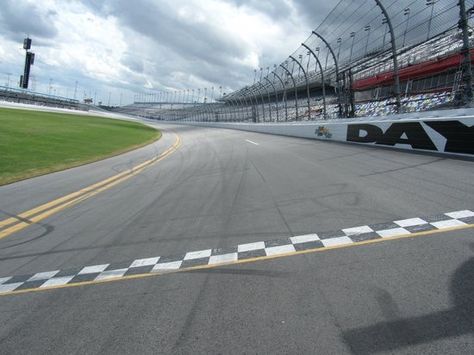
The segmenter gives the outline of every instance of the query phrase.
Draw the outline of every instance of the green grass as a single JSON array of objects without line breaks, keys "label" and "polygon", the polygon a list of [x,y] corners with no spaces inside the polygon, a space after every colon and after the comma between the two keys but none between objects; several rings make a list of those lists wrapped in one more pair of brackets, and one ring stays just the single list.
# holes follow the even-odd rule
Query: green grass
[{"label": "green grass", "polygon": [[11,109],[0,109],[0,185],[76,166],[95,161],[140,147],[160,138],[161,133],[153,128],[138,123],[97,117],[78,115]]}]

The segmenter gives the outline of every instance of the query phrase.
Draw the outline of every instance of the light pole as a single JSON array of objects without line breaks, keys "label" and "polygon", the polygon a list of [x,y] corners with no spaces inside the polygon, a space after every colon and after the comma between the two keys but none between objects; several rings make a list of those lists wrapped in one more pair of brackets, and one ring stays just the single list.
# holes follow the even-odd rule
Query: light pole
[{"label": "light pole", "polygon": [[6,85],[8,89],[10,86],[10,78],[12,74],[13,73],[7,73],[7,82],[6,84],[8,85]]},{"label": "light pole", "polygon": [[[267,93],[268,103],[269,117],[270,121],[273,121],[272,114],[271,102],[270,91],[268,90],[266,90]],[[274,93],[276,93],[275,89],[272,83],[268,80],[267,76],[266,76],[262,79],[267,81],[273,89],[274,91]]]},{"label": "light pole", "polygon": [[382,11],[383,15],[387,20],[387,24],[388,24],[391,37],[392,53],[393,64],[394,70],[395,87],[396,107],[396,112],[399,113],[401,108],[400,89],[400,85],[399,70],[397,54],[396,41],[395,35],[391,21],[385,8],[382,4],[380,0],[375,0],[376,3]]},{"label": "light pole", "polygon": [[308,116],[308,120],[311,120],[311,112],[310,95],[310,91],[308,78],[307,73],[301,63],[292,56],[288,57],[291,58],[299,67],[302,71],[304,75],[306,83],[307,95]]},{"label": "light pole", "polygon": [[[298,120],[298,101],[297,88],[296,83],[292,74],[283,64],[280,64],[280,67],[286,72],[287,76],[291,77],[291,79],[293,83],[295,94],[295,103],[296,115],[295,119]],[[285,63],[286,65],[286,62]]]},{"label": "light pole", "polygon": [[[297,62],[294,58],[290,58],[296,62],[294,63],[300,64],[300,61],[302,61],[302,56],[301,53],[298,57],[299,60]],[[301,67],[299,64],[298,66],[298,78],[300,75],[301,71]]]},{"label": "light pole", "polygon": [[324,72],[323,68],[320,61],[318,57],[312,49],[305,44],[301,44],[313,55],[320,70],[321,79],[322,85],[323,105],[323,116],[325,120],[327,118],[326,101],[325,81]]},{"label": "light pole", "polygon": [[408,31],[409,25],[409,23],[411,12],[410,8],[405,8],[404,11],[404,16],[406,16],[407,17],[405,30],[404,33],[403,37],[402,48],[405,47],[406,40],[406,36]]},{"label": "light pole", "polygon": [[[334,61],[336,76],[336,85],[338,104],[339,117],[342,117],[343,112],[341,98],[341,91],[339,67],[339,56],[341,47],[342,39],[340,36],[337,40],[338,45],[339,44],[338,54],[336,56],[332,47],[325,38],[315,31],[311,32],[322,40],[325,44],[332,56]],[[325,103],[325,87],[323,84],[323,100]],[[324,83],[323,77],[322,79],[323,83]]]},{"label": "light pole", "polygon": [[384,31],[383,41],[382,50],[385,48],[386,39],[387,31],[388,33],[387,19],[384,17],[382,20],[382,24],[385,25],[386,25]]},{"label": "light pole", "polygon": [[236,115],[238,121],[243,121],[242,116],[242,111],[244,115],[247,111],[247,104],[245,98],[242,94],[239,94],[237,97],[237,104],[241,106],[240,107],[237,112]]},{"label": "light pole", "polygon": [[311,54],[308,50],[306,53],[306,54],[308,58],[306,65],[306,70],[309,74],[309,68],[310,64]]},{"label": "light pole", "polygon": [[[254,94],[253,90],[252,90],[248,87],[246,87],[245,90],[245,97],[248,97],[251,104],[252,105],[254,105],[252,109],[252,114],[254,122],[258,122],[258,114],[259,116],[258,107],[258,101],[255,95]],[[253,103],[252,99],[256,99],[254,101]]]},{"label": "light pole", "polygon": [[368,25],[364,27],[364,31],[367,32],[368,32],[367,37],[366,45],[365,50],[365,55],[367,58],[368,52],[368,48],[370,37],[371,29],[371,25]]},{"label": "light pole", "polygon": [[285,110],[285,118],[287,121],[288,117],[287,98],[286,93],[286,86],[284,82],[281,77],[277,74],[276,73],[276,67],[274,67],[274,69],[273,73],[274,77],[278,79],[282,86],[283,90],[283,95]]},{"label": "light pole", "polygon": [[352,32],[351,31],[350,36],[352,39],[351,49],[350,50],[349,64],[350,66],[352,62],[353,50],[354,45],[355,41],[356,32]]},{"label": "light pole", "polygon": [[255,95],[261,94],[260,95],[260,96],[262,103],[262,114],[263,122],[265,122],[265,109],[264,94],[262,90],[261,90],[263,87],[263,85],[261,81],[259,81],[256,83],[257,87],[253,90],[257,90],[255,91]]},{"label": "light pole", "polygon": [[247,99],[247,97],[250,104],[252,116],[252,120],[255,122],[259,121],[258,120],[258,112],[257,108],[258,104],[257,100],[255,98],[255,104],[252,99],[254,98],[251,92],[249,87],[245,87],[244,90],[244,98]]},{"label": "light pole", "polygon": [[430,17],[428,23],[427,40],[429,40],[430,39],[432,20],[434,12],[434,6],[437,0],[426,0],[426,6],[431,6],[431,12]]},{"label": "light pole", "polygon": [[[276,88],[273,83],[273,82],[268,79],[268,74],[264,79],[270,84],[273,89],[275,97],[275,102],[277,106],[276,107],[276,116],[277,114],[276,120],[278,123],[279,119],[278,101],[278,96]],[[269,102],[270,103],[270,95],[268,95]],[[272,119],[271,116],[271,109],[270,112],[270,119]],[[271,108],[270,104],[269,104],[269,108]]]},{"label": "light pole", "polygon": [[459,27],[462,31],[463,41],[462,53],[464,58],[462,63],[463,71],[464,90],[463,95],[463,104],[471,104],[473,95],[472,90],[472,71],[470,50],[469,33],[468,22],[465,3],[465,0],[459,0],[458,6],[460,7],[460,14]]},{"label": "light pole", "polygon": [[337,58],[336,62],[339,62],[340,53],[342,41],[342,39],[340,36],[337,40],[338,45],[338,49]]}]

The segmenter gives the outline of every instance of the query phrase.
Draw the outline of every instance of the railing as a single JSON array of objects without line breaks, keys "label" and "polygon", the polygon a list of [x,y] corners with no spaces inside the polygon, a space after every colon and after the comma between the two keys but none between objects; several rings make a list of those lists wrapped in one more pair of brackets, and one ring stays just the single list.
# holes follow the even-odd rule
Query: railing
[{"label": "railing", "polygon": [[[260,77],[255,73],[254,82],[211,103],[207,103],[206,96],[202,102],[180,107],[172,107],[165,110],[149,102],[145,111],[148,117],[170,120],[266,122],[315,120],[351,117],[370,114],[387,114],[409,112],[448,106],[462,106],[468,104],[472,98],[471,46],[474,41],[474,36],[468,22],[474,8],[474,0],[340,0],[335,7],[300,47],[281,63],[260,67]],[[451,91],[446,81],[458,71],[461,82]],[[387,106],[382,110],[367,109],[372,101],[374,107],[382,103]],[[190,90],[182,93],[183,102],[189,103]],[[198,101],[209,90],[198,89]],[[450,98],[432,101],[431,97]],[[130,110],[139,110],[132,106]],[[420,97],[424,93],[428,96]]]}]

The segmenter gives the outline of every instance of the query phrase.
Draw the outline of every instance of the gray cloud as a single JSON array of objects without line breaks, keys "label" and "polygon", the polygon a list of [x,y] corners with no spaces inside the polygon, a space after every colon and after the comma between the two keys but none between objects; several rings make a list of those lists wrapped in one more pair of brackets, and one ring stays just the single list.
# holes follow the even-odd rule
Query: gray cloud
[{"label": "gray cloud", "polygon": [[291,8],[286,0],[281,0],[263,1],[261,0],[225,0],[228,2],[236,5],[242,7],[247,7],[255,11],[257,11],[270,17],[274,19],[278,19],[287,17],[291,10]]},{"label": "gray cloud", "polygon": [[219,65],[226,63],[230,57],[238,57],[244,54],[241,48],[241,44],[225,37],[218,29],[202,23],[191,23],[183,21],[183,19],[176,16],[176,12],[165,4],[158,6],[150,1],[146,0],[136,0],[133,3],[125,0],[119,0],[110,4],[109,13],[118,18],[121,23],[140,34],[148,37],[158,44],[163,45],[177,53],[188,58],[188,60],[199,59],[206,60],[207,62]]},{"label": "gray cloud", "polygon": [[[105,20],[113,18],[117,23],[117,27],[123,35],[125,50],[120,57],[111,59],[121,64],[121,74],[112,81],[97,79],[97,86],[128,88],[132,91],[140,91],[151,85],[158,90],[166,88],[183,89],[200,87],[223,86],[226,90],[239,88],[253,82],[253,68],[249,67],[249,56],[259,55],[260,66],[267,67],[280,62],[298,46],[322,20],[334,5],[331,1],[297,0],[219,0],[236,7],[241,12],[258,14],[253,21],[265,21],[265,26],[272,26],[286,47],[276,45],[270,37],[266,42],[264,36],[258,33],[245,37],[238,35],[244,28],[220,28],[219,21],[200,20],[192,14],[182,14],[178,9],[187,1],[143,0],[72,0],[66,4],[84,5],[96,16]],[[22,0],[3,0],[0,14],[2,35],[17,42],[24,33],[30,33],[36,44],[50,47],[61,28],[56,29],[58,15],[51,11]],[[43,67],[43,76],[65,77],[64,84],[78,82],[93,85],[93,73],[85,72],[78,69],[66,72],[61,68],[49,67]],[[195,2],[208,17],[211,13],[206,7],[210,2],[202,0],[202,4]],[[59,2],[54,6],[61,16],[61,9],[68,7]],[[211,16],[220,17],[220,13],[213,12]],[[292,37],[285,42],[285,34]],[[95,56],[89,52],[83,56]],[[43,53],[37,53],[40,59]],[[30,11],[29,18],[25,15]]]},{"label": "gray cloud", "polygon": [[120,62],[131,70],[138,73],[143,73],[144,71],[144,66],[143,62],[141,58],[137,58],[134,54],[128,53],[122,57]]},{"label": "gray cloud", "polygon": [[13,40],[17,40],[25,34],[28,34],[33,37],[42,38],[54,38],[57,34],[57,30],[54,25],[54,18],[57,14],[53,11],[49,11],[45,14],[42,14],[38,6],[30,3],[21,2],[13,0],[3,0],[0,9],[0,19],[1,17],[0,27],[7,37]]}]

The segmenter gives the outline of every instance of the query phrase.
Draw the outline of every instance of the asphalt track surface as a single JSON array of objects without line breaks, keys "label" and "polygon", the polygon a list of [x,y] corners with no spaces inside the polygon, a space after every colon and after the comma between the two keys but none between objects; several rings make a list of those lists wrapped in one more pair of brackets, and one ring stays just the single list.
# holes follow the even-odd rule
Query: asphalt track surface
[{"label": "asphalt track surface", "polygon": [[[474,229],[460,230],[327,251],[132,280],[0,296],[0,353],[319,353],[473,353],[474,346]],[[134,176],[99,193],[0,239],[0,277],[99,264],[227,246],[420,216],[474,208],[474,164],[468,161],[357,146],[220,129],[163,125],[164,137],[151,146],[96,163],[0,187],[0,221],[10,218],[127,170],[164,152],[180,137],[181,145],[177,150]]]}]

